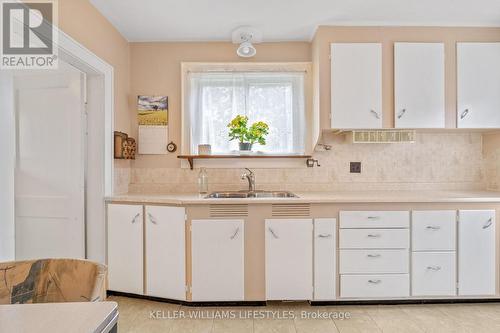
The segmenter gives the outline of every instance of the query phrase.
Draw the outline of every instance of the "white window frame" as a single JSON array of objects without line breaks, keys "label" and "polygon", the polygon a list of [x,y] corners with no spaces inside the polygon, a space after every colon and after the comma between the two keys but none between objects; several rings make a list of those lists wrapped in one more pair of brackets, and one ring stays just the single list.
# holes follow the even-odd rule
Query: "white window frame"
[{"label": "white window frame", "polygon": [[[312,150],[311,123],[312,105],[312,94],[311,63],[307,62],[265,63],[213,63],[183,62],[181,65],[181,88],[182,108],[181,145],[180,150],[182,155],[191,155],[191,135],[190,130],[188,102],[189,94],[188,95],[189,84],[188,73],[193,72],[292,72],[297,72],[302,71],[305,73],[304,80],[304,114],[305,126],[303,135],[305,148],[304,155],[309,155]],[[301,159],[292,158],[288,159],[279,158],[255,159],[240,159],[236,158],[220,160],[218,159],[196,160],[195,167],[222,168],[254,167],[263,168],[268,168],[283,167],[288,168],[305,167],[305,162]],[[186,168],[190,166],[187,161],[182,161],[182,167]]]}]

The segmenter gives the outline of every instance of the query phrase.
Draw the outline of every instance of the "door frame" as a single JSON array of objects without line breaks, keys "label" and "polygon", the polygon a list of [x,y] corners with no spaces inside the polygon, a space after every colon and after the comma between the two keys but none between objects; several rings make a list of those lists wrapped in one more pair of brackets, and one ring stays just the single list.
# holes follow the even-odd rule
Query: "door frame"
[{"label": "door frame", "polygon": [[[58,39],[55,45],[58,49],[59,59],[71,65],[87,75],[87,105],[88,125],[87,154],[93,158],[87,159],[86,171],[85,230],[86,258],[103,263],[105,262],[105,197],[112,195],[114,166],[113,153],[114,107],[114,71],[113,67],[81,44],[59,29],[54,27]],[[14,180],[15,158],[15,119],[13,79],[15,71],[1,70],[0,75],[0,109],[4,112],[0,112],[0,152],[4,160],[0,166],[0,182],[4,187],[0,194],[0,261],[9,261],[15,259],[15,191]],[[21,40],[22,36],[17,35],[15,37]]]}]

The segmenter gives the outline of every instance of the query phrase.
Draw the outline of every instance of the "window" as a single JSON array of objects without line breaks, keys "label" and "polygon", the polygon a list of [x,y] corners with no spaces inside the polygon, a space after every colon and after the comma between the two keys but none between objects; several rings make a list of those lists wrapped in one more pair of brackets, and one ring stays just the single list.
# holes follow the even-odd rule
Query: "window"
[{"label": "window", "polygon": [[237,115],[246,115],[249,119],[249,124],[258,121],[265,121],[269,126],[269,133],[266,138],[267,144],[263,145],[255,144],[253,150],[269,154],[303,154],[305,148],[304,139],[305,135],[304,85],[304,78],[305,72],[267,72],[263,71],[255,72],[200,72],[187,72],[186,88],[185,113],[188,118],[184,126],[188,137],[191,155],[197,153],[199,144],[211,144],[213,154],[230,154],[238,151],[238,143],[234,141],[229,141],[227,124]]}]

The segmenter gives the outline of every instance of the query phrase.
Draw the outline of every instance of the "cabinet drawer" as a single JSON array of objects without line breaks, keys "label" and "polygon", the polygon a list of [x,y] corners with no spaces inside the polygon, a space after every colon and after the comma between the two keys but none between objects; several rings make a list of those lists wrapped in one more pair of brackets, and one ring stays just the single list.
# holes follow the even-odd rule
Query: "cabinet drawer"
[{"label": "cabinet drawer", "polygon": [[454,251],[456,247],[456,211],[414,211],[412,214],[413,219],[412,224],[412,245],[413,251],[445,250]]},{"label": "cabinet drawer", "polygon": [[339,244],[339,248],[365,249],[404,249],[409,248],[409,230],[407,229],[340,229]]},{"label": "cabinet drawer", "polygon": [[456,295],[456,265],[455,252],[415,252],[412,256],[412,296],[449,296]]},{"label": "cabinet drawer", "polygon": [[409,274],[395,274],[385,275],[381,275],[341,275],[341,297],[346,298],[374,298],[385,297],[389,298],[402,297],[409,297]]},{"label": "cabinet drawer", "polygon": [[374,273],[409,273],[409,254],[408,250],[340,250],[340,274]]},{"label": "cabinet drawer", "polygon": [[340,211],[340,228],[409,228],[409,211]]}]

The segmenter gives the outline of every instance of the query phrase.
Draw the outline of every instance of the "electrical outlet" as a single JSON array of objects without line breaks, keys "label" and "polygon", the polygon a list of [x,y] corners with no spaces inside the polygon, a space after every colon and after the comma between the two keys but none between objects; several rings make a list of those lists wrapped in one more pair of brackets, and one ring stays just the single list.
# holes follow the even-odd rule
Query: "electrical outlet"
[{"label": "electrical outlet", "polygon": [[361,162],[350,162],[350,173],[361,173]]}]

